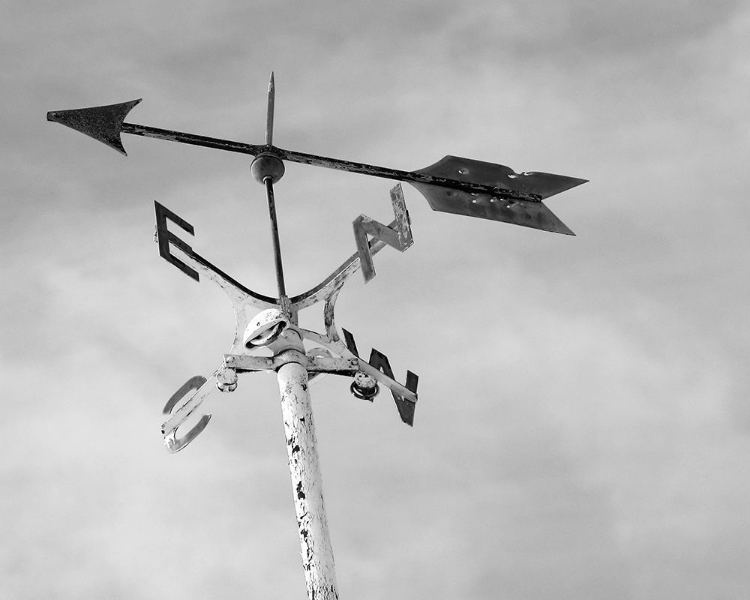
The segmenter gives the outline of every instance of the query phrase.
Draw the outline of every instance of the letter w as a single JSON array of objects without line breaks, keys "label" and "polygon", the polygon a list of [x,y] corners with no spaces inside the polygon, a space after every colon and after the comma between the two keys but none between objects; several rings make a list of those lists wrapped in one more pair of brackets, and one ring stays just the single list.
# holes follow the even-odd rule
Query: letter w
[{"label": "letter w", "polygon": [[409,216],[402,190],[400,183],[391,190],[391,201],[396,219],[388,227],[364,215],[360,215],[353,223],[355,239],[365,282],[369,282],[376,275],[370,245],[368,241],[368,235],[378,239],[402,252],[411,246],[413,242]]}]

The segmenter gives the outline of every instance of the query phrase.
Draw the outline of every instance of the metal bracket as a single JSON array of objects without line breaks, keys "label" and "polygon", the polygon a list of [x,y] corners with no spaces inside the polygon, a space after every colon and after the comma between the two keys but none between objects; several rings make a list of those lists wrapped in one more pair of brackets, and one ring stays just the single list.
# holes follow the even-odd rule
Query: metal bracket
[{"label": "metal bracket", "polygon": [[360,367],[356,359],[339,358],[331,356],[324,356],[303,353],[297,350],[290,349],[282,352],[272,357],[263,357],[243,355],[224,354],[224,365],[239,372],[255,372],[259,371],[274,372],[287,363],[294,362],[302,365],[311,373],[329,373],[344,374],[353,376]]},{"label": "metal bracket", "polygon": [[[211,418],[211,414],[204,415],[186,435],[177,438],[177,431],[195,412],[215,386],[224,393],[236,390],[238,374],[250,372],[274,372],[287,363],[295,362],[305,366],[311,378],[318,374],[329,373],[353,377],[358,373],[363,373],[391,390],[402,418],[409,425],[413,424],[414,405],[417,401],[416,376],[408,371],[406,386],[399,383],[382,369],[359,358],[341,338],[336,328],[334,316],[335,302],[347,279],[362,267],[361,258],[364,253],[369,258],[384,248],[388,242],[378,238],[367,241],[367,253],[362,247],[319,285],[298,296],[274,298],[259,294],[244,286],[195,252],[192,247],[167,230],[167,218],[190,233],[194,231],[189,223],[156,202],[157,236],[161,255],[196,281],[202,274],[223,289],[234,308],[236,324],[235,337],[221,367],[208,379],[198,376],[192,378],[171,397],[163,412],[171,416],[162,426],[165,444],[170,452],[177,452],[184,448],[204,430]],[[276,320],[281,324],[279,332],[296,333],[300,340],[307,340],[321,346],[306,353],[286,346],[273,335],[266,339],[254,338],[258,343],[246,346],[244,338],[248,327],[258,322],[258,311],[281,312],[286,318]],[[325,335],[298,327],[298,312],[324,300]],[[270,348],[275,354],[271,357],[254,356],[249,353],[260,347]],[[400,183],[391,192],[392,199],[403,198]],[[396,220],[387,226],[394,231],[403,229],[403,223]],[[177,249],[183,256],[181,261],[169,251]]]}]

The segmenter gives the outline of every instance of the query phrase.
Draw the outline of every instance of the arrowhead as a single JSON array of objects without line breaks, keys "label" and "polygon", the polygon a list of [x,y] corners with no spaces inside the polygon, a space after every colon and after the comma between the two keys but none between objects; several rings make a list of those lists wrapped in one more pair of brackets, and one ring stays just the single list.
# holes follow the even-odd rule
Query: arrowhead
[{"label": "arrowhead", "polygon": [[47,113],[47,120],[60,123],[87,135],[113,148],[127,156],[121,141],[120,136],[122,125],[126,116],[134,106],[141,102],[141,98],[128,102],[104,106],[60,111],[51,111]]}]

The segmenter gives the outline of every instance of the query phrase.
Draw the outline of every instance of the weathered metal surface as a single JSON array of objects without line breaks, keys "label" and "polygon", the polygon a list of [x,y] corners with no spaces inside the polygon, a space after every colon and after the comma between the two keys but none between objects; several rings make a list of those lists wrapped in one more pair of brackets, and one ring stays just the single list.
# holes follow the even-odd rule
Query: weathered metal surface
[{"label": "weathered metal surface", "polygon": [[277,375],[281,398],[282,415],[284,426],[295,509],[297,519],[302,561],[309,600],[338,600],[334,560],[323,499],[321,475],[313,415],[308,386],[308,376],[306,368],[300,364],[291,361],[280,368]]},{"label": "weathered metal surface", "polygon": [[238,383],[237,371],[225,365],[224,368],[220,368],[216,373],[216,386],[221,392],[228,393],[236,390]]},{"label": "weathered metal surface", "polygon": [[[140,100],[120,104],[47,113],[48,120],[59,122],[91,136],[125,154],[120,138],[121,132],[136,135],[256,156],[263,154],[298,163],[412,183],[424,194],[422,184],[437,187],[444,187],[472,194],[486,194],[491,198],[523,200],[534,202],[586,182],[587,180],[543,173],[515,173],[508,167],[450,156],[445,157],[433,165],[414,171],[406,171],[283,149],[270,144],[256,145],[124,122],[124,117]],[[479,164],[507,170],[498,180],[482,181],[464,173],[454,173],[455,169],[444,169],[453,166],[454,161],[463,161],[473,172]],[[272,137],[272,129],[266,132],[266,138]],[[272,119],[272,110],[267,117]]]},{"label": "weathered metal surface", "polygon": [[[177,437],[178,429],[189,419],[202,403],[206,396],[214,389],[215,377],[213,376],[208,380],[200,375],[190,379],[172,396],[163,409],[163,413],[172,415],[161,427],[165,445],[170,452],[175,453],[183,449],[205,429],[211,418],[210,414],[203,415],[195,426],[190,429],[183,437]],[[175,408],[191,391],[195,391],[176,412]]]},{"label": "weathered metal surface", "polygon": [[[167,230],[167,219],[171,220],[193,235],[194,229],[188,222],[156,202],[157,222],[157,240],[160,244],[160,255],[198,281],[200,274],[217,283],[226,293],[233,305],[236,322],[235,338],[228,354],[243,355],[246,351],[246,335],[248,327],[258,318],[257,309],[279,311],[288,317],[288,326],[296,324],[296,316],[299,311],[323,300],[326,335],[294,327],[304,338],[316,343],[337,355],[344,362],[328,365],[327,369],[318,369],[315,363],[308,363],[311,373],[325,372],[351,376],[358,372],[364,373],[390,389],[403,421],[413,426],[413,409],[403,410],[402,402],[415,403],[417,399],[416,386],[401,385],[393,377],[356,356],[341,339],[336,329],[333,314],[336,299],[347,278],[361,267],[360,253],[354,254],[320,284],[302,294],[289,298],[283,296],[277,299],[261,295],[247,288],[209,262],[193,250],[191,246]],[[408,216],[400,185],[392,190],[392,203],[398,220],[392,222],[387,228],[404,244],[412,242],[408,222]],[[372,256],[387,245],[383,240],[373,239],[368,242],[369,255]],[[225,392],[233,390],[236,386],[235,382],[222,388]],[[176,248],[183,257],[179,260],[170,251]],[[348,362],[357,360],[356,368],[350,367]],[[280,364],[272,364],[270,370],[277,370]]]},{"label": "weathered metal surface", "polygon": [[399,403],[403,401],[413,404],[417,402],[416,385],[418,380],[413,373],[407,371],[407,385],[405,386],[397,382],[392,375],[388,375],[378,368],[359,358],[353,338],[347,331],[343,329],[346,342],[342,341],[335,324],[335,302],[347,278],[359,268],[359,255],[354,255],[320,286],[315,290],[325,299],[324,312],[325,335],[305,329],[298,329],[304,338],[319,344],[345,358],[358,360],[359,370],[373,378],[390,389],[404,422],[413,426],[413,410],[402,411]]},{"label": "weathered metal surface", "polygon": [[341,287],[334,289],[330,295],[326,297],[326,303],[324,307],[324,316],[326,331],[325,335],[302,328],[297,328],[303,338],[321,345],[344,358],[357,360],[358,369],[373,377],[403,399],[413,403],[417,402],[416,388],[412,389],[399,383],[394,379],[380,371],[351,352],[338,333],[335,323],[334,312],[335,302]]},{"label": "weathered metal surface", "polygon": [[541,200],[586,182],[586,180],[546,173],[516,173],[507,166],[451,156],[446,156],[437,163],[421,171],[440,176],[459,178],[469,181],[502,187],[514,186],[517,190],[536,199],[532,202],[499,194],[477,193],[418,183],[412,184],[425,196],[432,210],[511,223],[517,225],[571,235],[575,235]]},{"label": "weathered metal surface", "polygon": [[394,222],[396,226],[387,226],[380,223],[363,214],[356,218],[353,223],[354,235],[363,275],[366,283],[370,281],[376,274],[368,240],[368,235],[381,240],[392,247],[403,252],[413,244],[413,239],[408,212],[402,190],[400,183],[390,191],[392,205],[396,218]]},{"label": "weathered metal surface", "polygon": [[274,121],[275,99],[275,88],[274,73],[271,72],[268,89],[267,100],[267,114],[265,138],[265,143],[267,146],[271,146],[273,142],[273,127]]},{"label": "weathered metal surface", "polygon": [[[321,284],[296,297],[276,299],[253,292],[203,258],[187,244],[166,230],[166,219],[172,220],[190,233],[194,231],[192,225],[156,202],[157,208],[157,241],[167,240],[167,249],[160,247],[160,253],[176,260],[169,250],[170,246],[180,251],[184,259],[179,261],[189,270],[199,272],[219,285],[230,299],[234,307],[236,322],[235,339],[223,365],[211,379],[224,391],[232,391],[236,386],[236,371],[276,371],[291,359],[280,354],[273,358],[246,356],[243,335],[257,314],[251,314],[254,309],[282,309],[284,313],[294,315],[299,311],[322,300],[326,301],[326,336],[294,327],[302,337],[318,343],[339,355],[335,357],[315,356],[307,357],[303,354],[295,358],[311,373],[333,373],[352,376],[356,373],[365,371],[408,402],[416,402],[416,387],[403,386],[389,376],[355,356],[340,339],[333,320],[333,310],[336,298],[347,278],[361,267],[359,254],[354,254]],[[172,414],[162,427],[167,448],[174,452],[181,450],[201,432],[209,422],[198,423],[201,427],[178,440],[176,431],[197,409],[213,387],[205,385]],[[380,240],[372,240],[368,245],[371,254],[375,254],[387,245]],[[389,227],[395,228],[399,225],[394,221]],[[231,375],[227,382],[222,383],[226,375]]]},{"label": "weathered metal surface", "polygon": [[276,340],[281,333],[290,323],[289,316],[283,311],[277,308],[270,308],[258,313],[248,324],[243,335],[243,342],[246,348],[260,347],[268,345]]},{"label": "weathered metal surface", "polygon": [[[297,311],[304,309],[313,305],[320,301],[324,301],[335,289],[340,289],[348,277],[357,271],[360,267],[360,254],[357,252],[352,255],[338,268],[328,277],[318,285],[301,294],[291,297],[290,301]],[[388,245],[380,239],[373,239],[368,242],[370,256],[374,255]],[[397,222],[393,221],[389,226],[391,228],[395,226]]]},{"label": "weathered metal surface", "polygon": [[121,128],[121,132],[139,136],[186,144],[255,156],[267,149],[265,145],[255,145],[194,134],[124,122]]},{"label": "weathered metal surface", "polygon": [[104,143],[127,156],[121,141],[121,132],[141,136],[239,153],[255,156],[262,152],[265,146],[248,144],[182,132],[123,122],[125,117],[142,99],[110,105],[58,111],[48,111],[46,120],[60,123]]},{"label": "weathered metal surface", "polygon": [[[413,427],[415,408],[415,403],[408,400],[391,390],[393,398],[398,410],[400,416],[403,422]],[[370,358],[368,365],[379,372],[382,372],[386,377],[393,378],[394,375],[387,356],[372,347]],[[410,391],[416,393],[418,382],[418,376],[411,371],[407,371],[406,386]]]},{"label": "weathered metal surface", "polygon": [[311,351],[306,354],[300,351],[288,350],[271,357],[224,354],[224,364],[240,372],[251,372],[258,371],[273,372],[289,362],[296,362],[303,365],[309,372],[354,375],[359,367],[357,360],[331,356],[316,355]]},{"label": "weathered metal surface", "polygon": [[163,410],[163,414],[170,414],[174,408],[186,395],[189,391],[198,389],[207,381],[205,377],[201,376],[195,376],[191,378],[176,391],[164,406]]},{"label": "weathered metal surface", "polygon": [[278,293],[279,297],[286,297],[286,291],[283,268],[280,245],[280,241],[274,195],[273,184],[272,178],[268,177],[264,181],[271,225],[272,240],[275,270]]},{"label": "weathered metal surface", "polygon": [[361,371],[354,374],[354,378],[350,388],[351,393],[356,397],[360,399],[372,402],[379,392],[379,386],[376,380],[372,377]]},{"label": "weathered metal surface", "polygon": [[516,225],[557,233],[569,235],[576,235],[542,202],[529,202],[518,200],[510,200],[493,195],[481,194],[470,194],[465,192],[431,186],[415,185],[425,197],[433,210],[460,215],[510,223]]},{"label": "weathered metal surface", "polygon": [[493,186],[498,189],[511,190],[527,196],[517,196],[517,198],[531,201],[536,200],[542,200],[587,182],[583,179],[541,172],[527,172],[517,173],[512,169],[504,165],[449,155],[432,165],[418,171],[421,174],[463,182]]},{"label": "weathered metal surface", "polygon": [[120,133],[124,119],[133,107],[142,100],[138,99],[128,102],[97,107],[47,112],[47,121],[57,122],[87,135],[113,148],[124,155],[127,155],[121,141]]},{"label": "weathered metal surface", "polygon": [[536,195],[496,185],[491,185],[464,180],[454,177],[446,177],[434,174],[424,173],[420,170],[414,171],[405,171],[361,163],[309,154],[273,147],[266,150],[284,160],[332,169],[345,171],[415,184],[419,183],[465,191],[471,193],[484,193],[503,197],[536,201],[540,198]]},{"label": "weathered metal surface", "polygon": [[199,276],[198,272],[187,265],[178,258],[171,254],[170,249],[170,243],[176,246],[186,253],[192,253],[192,248],[188,244],[169,231],[167,225],[167,219],[171,220],[191,235],[194,235],[194,229],[192,225],[161,204],[155,201],[156,227],[156,238],[159,248],[160,256],[180,270],[195,281],[199,281]]},{"label": "weathered metal surface", "polygon": [[251,174],[256,181],[263,184],[269,179],[275,184],[282,178],[285,173],[285,167],[283,161],[272,155],[261,152],[252,162],[250,168]]},{"label": "weathered metal surface", "polygon": [[[372,256],[388,244],[402,251],[413,243],[408,214],[400,184],[390,192],[396,221],[386,226],[363,215],[353,223],[358,250],[321,284],[291,299],[286,295],[273,190],[273,185],[284,173],[284,160],[412,183],[424,195],[434,210],[507,222],[550,231],[573,234],[540,200],[586,182],[579,179],[543,173],[516,173],[506,166],[450,156],[427,168],[410,172],[286,150],[273,146],[275,83],[271,72],[264,146],[254,145],[123,122],[126,115],[140,100],[114,105],[48,113],[47,118],[87,134],[126,155],[120,136],[125,133],[256,156],[250,171],[266,188],[273,237],[278,299],[254,293],[193,251],[191,246],[167,230],[168,219],[193,236],[193,226],[156,202],[157,234],[160,255],[197,282],[202,274],[218,284],[228,295],[235,311],[236,327],[234,342],[222,365],[209,380],[199,376],[190,379],[168,401],[164,410],[170,417],[162,426],[166,446],[172,453],[183,449],[203,431],[212,415],[204,414],[185,436],[177,437],[177,431],[192,417],[215,386],[225,393],[236,390],[239,372],[273,371],[277,373],[306,584],[309,600],[334,600],[338,598],[332,553],[322,495],[322,486],[308,383],[317,373],[334,373],[353,377],[352,392],[360,398],[372,400],[381,383],[390,389],[402,420],[412,426],[419,378],[408,370],[405,385],[396,382],[387,356],[373,348],[368,363],[359,358],[353,335],[343,329],[345,341],[339,336],[334,319],[335,302],[347,278],[361,267],[367,282],[375,275]],[[298,311],[324,300],[325,335],[298,327]],[[263,347],[273,351],[273,357],[251,356],[247,353]],[[303,339],[320,345],[305,353]],[[184,255],[184,260],[171,253],[174,248]],[[266,314],[250,314],[258,308]]]},{"label": "weathered metal surface", "polygon": [[[354,254],[318,286],[290,299],[276,299],[256,293],[242,285],[194,251],[190,246],[173,234],[166,231],[166,224],[160,229],[157,225],[157,237],[159,241],[164,240],[180,251],[183,257],[180,263],[210,279],[220,286],[226,293],[233,305],[236,318],[236,332],[229,354],[242,354],[245,349],[244,335],[249,324],[256,318],[257,309],[265,310],[282,308],[293,318],[297,312],[320,301],[326,301],[325,313],[329,315],[326,321],[327,335],[324,336],[308,330],[300,330],[306,338],[322,345],[345,359],[358,359],[358,368],[350,372],[339,371],[343,374],[352,374],[358,370],[365,370],[396,394],[411,402],[416,402],[416,393],[373,368],[367,363],[352,354],[340,339],[332,317],[335,301],[341,288],[348,277],[361,267],[359,254]],[[171,219],[192,233],[193,229],[191,225],[158,203],[155,203],[162,216],[169,214]],[[387,245],[381,240],[373,240],[368,244],[371,254],[375,254]],[[394,221],[388,227],[397,228],[398,224]],[[170,252],[170,258],[177,259]]]},{"label": "weathered metal surface", "polygon": [[[157,217],[157,239],[160,249],[160,253],[166,260],[197,281],[200,274],[216,283],[227,295],[233,306],[236,318],[235,337],[229,353],[240,352],[244,347],[243,336],[248,325],[258,309],[263,310],[277,307],[277,299],[250,290],[194,251],[192,247],[166,229],[166,217],[175,222],[193,235],[194,229],[189,223],[157,202],[155,202]],[[178,259],[170,251],[175,247],[182,253],[182,258]]]}]

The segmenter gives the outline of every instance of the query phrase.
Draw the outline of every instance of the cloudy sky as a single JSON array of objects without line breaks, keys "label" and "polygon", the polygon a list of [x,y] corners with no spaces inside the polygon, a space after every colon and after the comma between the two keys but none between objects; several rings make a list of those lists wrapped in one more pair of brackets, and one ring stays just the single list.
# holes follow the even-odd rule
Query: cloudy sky
[{"label": "cloudy sky", "polygon": [[[0,597],[19,599],[287,599],[305,596],[276,380],[269,374],[244,375],[236,393],[210,399],[213,421],[199,439],[179,455],[166,453],[159,432],[163,404],[189,376],[214,372],[235,335],[231,305],[209,281],[196,284],[160,258],[153,240],[155,199],[195,225],[194,249],[257,292],[274,295],[275,283],[264,191],[249,175],[249,157],[124,135],[128,157],[44,118],[47,111],[144,99],[127,121],[259,144],[263,142],[267,78],[273,69],[277,86],[275,144],[285,148],[412,171],[450,154],[591,180],[546,202],[577,238],[434,212],[415,189],[404,185],[416,244],[403,254],[387,248],[376,257],[377,278],[365,286],[358,275],[343,290],[337,308],[337,323],[353,332],[363,355],[373,346],[386,354],[402,382],[407,368],[421,376],[415,428],[403,426],[386,392],[369,405],[351,397],[346,380],[329,375],[312,386],[327,508],[341,599],[740,599],[750,587],[750,411],[749,342],[750,202],[750,1],[668,0],[301,1],[27,2],[5,0],[0,23],[2,166],[0,349],[4,397],[0,431]],[[390,181],[289,164],[276,192],[288,291],[295,295],[318,283],[355,250],[350,222],[361,213],[388,223]],[[322,315],[310,308],[302,323],[321,331]]]}]

